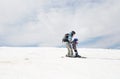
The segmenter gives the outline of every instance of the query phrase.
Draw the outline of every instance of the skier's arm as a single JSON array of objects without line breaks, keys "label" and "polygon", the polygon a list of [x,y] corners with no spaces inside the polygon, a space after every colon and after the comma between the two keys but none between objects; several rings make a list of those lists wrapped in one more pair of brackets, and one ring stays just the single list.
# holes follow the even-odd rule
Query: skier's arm
[{"label": "skier's arm", "polygon": [[68,37],[68,40],[71,44],[72,42],[72,38],[70,34]]}]

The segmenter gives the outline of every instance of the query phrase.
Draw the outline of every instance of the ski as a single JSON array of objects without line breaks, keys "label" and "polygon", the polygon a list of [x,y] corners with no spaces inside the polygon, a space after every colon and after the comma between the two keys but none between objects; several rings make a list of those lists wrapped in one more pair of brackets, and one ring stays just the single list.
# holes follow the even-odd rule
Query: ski
[{"label": "ski", "polygon": [[81,57],[70,56],[61,56],[61,58],[66,58],[64,57],[73,58],[84,58],[84,59],[88,57],[80,56]]}]

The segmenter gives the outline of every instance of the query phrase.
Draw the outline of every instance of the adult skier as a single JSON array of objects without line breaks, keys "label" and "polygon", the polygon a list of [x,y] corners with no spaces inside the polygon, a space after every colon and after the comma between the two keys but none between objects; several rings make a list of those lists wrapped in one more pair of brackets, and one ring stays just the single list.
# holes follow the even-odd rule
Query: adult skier
[{"label": "adult skier", "polygon": [[71,43],[72,45],[72,39],[75,34],[76,34],[75,31],[71,31],[70,33],[65,34],[65,35],[62,41],[65,42],[67,50],[68,50],[68,54],[65,56],[69,57],[73,57],[73,51]]}]

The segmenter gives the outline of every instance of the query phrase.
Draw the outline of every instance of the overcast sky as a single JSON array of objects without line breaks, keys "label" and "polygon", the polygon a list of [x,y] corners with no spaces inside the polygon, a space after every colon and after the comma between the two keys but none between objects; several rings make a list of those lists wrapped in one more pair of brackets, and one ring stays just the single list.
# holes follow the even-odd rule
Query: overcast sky
[{"label": "overcast sky", "polygon": [[79,40],[79,47],[88,47],[109,48],[120,48],[120,0],[0,0],[0,46],[63,46],[61,39],[63,38],[64,34],[69,32],[73,30],[76,31],[75,39],[77,37]]}]

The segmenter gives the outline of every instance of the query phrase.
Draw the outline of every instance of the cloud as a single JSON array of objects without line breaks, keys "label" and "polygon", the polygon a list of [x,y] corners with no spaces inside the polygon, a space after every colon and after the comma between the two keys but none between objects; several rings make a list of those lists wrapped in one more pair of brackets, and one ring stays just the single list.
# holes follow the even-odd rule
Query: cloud
[{"label": "cloud", "polygon": [[31,16],[29,15],[34,16],[35,10],[38,8],[36,7],[41,7],[42,5],[43,3],[44,5],[45,0],[39,0],[41,1],[37,0],[29,0],[31,1],[25,0],[0,0],[0,19],[1,17],[0,22],[2,24],[14,24],[16,22],[20,21],[21,19],[25,19],[25,17],[29,18]]},{"label": "cloud", "polygon": [[[17,46],[60,46],[62,45],[61,40],[65,33],[69,32],[74,29],[77,33],[75,37],[78,37],[81,43],[87,41],[91,42],[90,41],[89,39],[93,39],[91,43],[91,44],[89,43],[82,46],[85,47],[101,47],[106,48],[120,42],[119,34],[120,32],[119,22],[120,18],[120,9],[119,0],[91,0],[59,0],[61,1],[55,0],[33,0],[29,1],[25,0],[16,0],[18,1],[12,0],[6,0],[2,1],[2,0],[0,2],[0,12],[1,10],[0,17],[0,32],[1,40],[3,40],[0,45]],[[99,40],[95,39],[100,36],[100,37],[105,37]],[[91,45],[93,43],[95,45]]]}]

